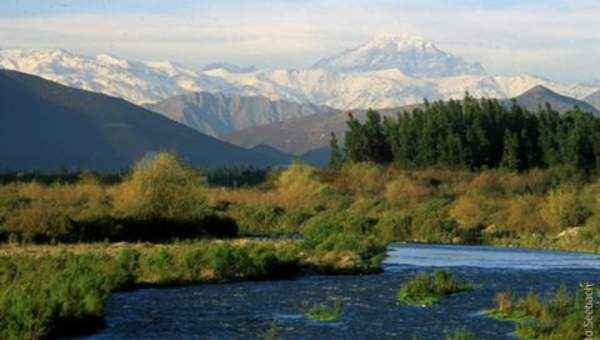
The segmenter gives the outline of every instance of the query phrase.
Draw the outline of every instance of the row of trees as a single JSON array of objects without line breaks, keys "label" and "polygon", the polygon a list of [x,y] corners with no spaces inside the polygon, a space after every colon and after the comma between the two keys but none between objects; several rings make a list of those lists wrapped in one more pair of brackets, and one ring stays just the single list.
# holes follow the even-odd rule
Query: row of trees
[{"label": "row of trees", "polygon": [[[539,108],[537,113],[531,113],[514,102],[509,107],[494,99],[474,99],[468,95],[461,101],[452,100],[445,102],[426,103],[422,106],[394,117],[382,117],[377,111],[369,110],[364,124],[349,113],[348,130],[345,136],[345,153],[348,160],[355,162],[369,161],[377,163],[396,162],[403,167],[410,168],[440,165],[450,167],[475,168],[503,168],[520,171],[535,167],[549,167],[559,165],[568,165],[587,171],[600,170],[600,119],[577,108],[561,115],[547,104]],[[342,160],[342,154],[333,134],[331,144],[332,151],[331,166],[338,166]]]}]

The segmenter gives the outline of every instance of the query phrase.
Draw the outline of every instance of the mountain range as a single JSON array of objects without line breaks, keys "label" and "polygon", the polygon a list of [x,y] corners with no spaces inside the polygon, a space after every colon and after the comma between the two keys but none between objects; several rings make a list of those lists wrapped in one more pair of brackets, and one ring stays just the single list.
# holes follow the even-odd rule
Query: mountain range
[{"label": "mountain range", "polygon": [[106,171],[114,171],[129,167],[136,161],[160,151],[173,151],[190,163],[202,167],[225,166],[248,166],[263,167],[280,164],[280,160],[263,153],[256,152],[226,143],[155,113],[118,98],[68,87],[34,76],[14,71],[0,70],[0,150],[0,171],[18,171],[71,169],[88,169]]},{"label": "mountain range", "polygon": [[154,103],[176,95],[198,92],[221,93],[227,96],[263,96],[274,101],[281,100],[345,110],[354,109],[397,107],[421,102],[423,98],[434,99],[462,98],[466,90],[476,97],[513,98],[537,85],[542,85],[560,94],[582,100],[600,90],[600,83],[576,84],[561,84],[531,75],[501,76],[488,74],[478,62],[471,62],[440,49],[433,43],[420,37],[401,34],[378,37],[361,45],[323,59],[304,69],[261,69],[219,63],[196,69],[169,62],[144,62],[128,60],[105,54],[94,56],[82,56],[62,50],[0,50],[0,67],[37,75],[70,86],[120,97],[138,104]]},{"label": "mountain range", "polygon": [[162,114],[169,118],[209,135],[216,136],[243,129],[310,115],[331,111],[332,109],[308,103],[303,104],[281,100],[272,101],[263,96],[227,96],[222,93],[216,93],[200,92],[171,97],[157,103],[143,105],[148,109]]}]

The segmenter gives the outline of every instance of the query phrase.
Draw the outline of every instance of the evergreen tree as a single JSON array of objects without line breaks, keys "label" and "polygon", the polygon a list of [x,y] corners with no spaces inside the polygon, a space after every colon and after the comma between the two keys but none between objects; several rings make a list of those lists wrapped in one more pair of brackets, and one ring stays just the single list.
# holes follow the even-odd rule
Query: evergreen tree
[{"label": "evergreen tree", "polygon": [[339,169],[343,163],[343,158],[342,153],[338,145],[338,141],[334,132],[331,132],[330,147],[330,154],[329,167],[333,169]]},{"label": "evergreen tree", "polygon": [[386,117],[382,123],[379,113],[369,109],[364,125],[349,114],[345,148],[348,159],[354,162],[368,161],[382,163],[394,161],[404,168],[437,166],[479,168],[484,167],[495,168],[499,167],[521,171],[535,167],[546,167],[558,165],[568,165],[588,172],[600,169],[600,118],[575,108],[561,116],[548,105],[539,107],[537,114],[531,113],[514,101],[509,109],[495,99],[476,100],[467,94],[463,101],[429,102],[409,112],[401,114],[394,118]]},{"label": "evergreen tree", "polygon": [[500,166],[505,169],[515,171],[520,169],[520,165],[519,148],[519,139],[517,135],[513,132],[509,130],[506,130],[504,140],[504,149]]},{"label": "evergreen tree", "polygon": [[349,160],[353,162],[359,162],[368,161],[368,154],[369,152],[367,136],[365,135],[360,122],[354,117],[352,113],[349,113],[347,122],[348,130],[345,136],[345,147],[346,155]]}]

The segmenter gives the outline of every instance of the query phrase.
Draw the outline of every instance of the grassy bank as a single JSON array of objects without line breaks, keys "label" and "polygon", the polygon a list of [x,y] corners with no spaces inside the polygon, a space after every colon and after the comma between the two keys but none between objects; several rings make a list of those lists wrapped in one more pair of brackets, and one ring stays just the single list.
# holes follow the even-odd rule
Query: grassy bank
[{"label": "grassy bank", "polygon": [[484,315],[501,320],[511,320],[517,322],[516,335],[522,339],[580,339],[587,338],[587,334],[594,334],[600,327],[600,320],[586,313],[587,309],[591,314],[598,305],[596,298],[600,292],[591,285],[582,284],[575,289],[575,294],[571,294],[563,284],[558,290],[541,295],[531,290],[525,297],[518,297],[508,292],[497,293],[495,309],[484,311]]},{"label": "grassy bank", "polygon": [[330,256],[331,252],[308,247],[303,241],[262,241],[240,240],[233,241],[206,240],[163,244],[84,244],[60,246],[8,245],[0,248],[0,339],[32,339],[70,335],[93,330],[103,326],[103,310],[110,293],[114,291],[152,285],[166,286],[210,282],[222,282],[246,280],[283,279],[314,270],[321,272],[366,272],[380,269],[380,264],[358,249],[336,252],[336,256]]}]

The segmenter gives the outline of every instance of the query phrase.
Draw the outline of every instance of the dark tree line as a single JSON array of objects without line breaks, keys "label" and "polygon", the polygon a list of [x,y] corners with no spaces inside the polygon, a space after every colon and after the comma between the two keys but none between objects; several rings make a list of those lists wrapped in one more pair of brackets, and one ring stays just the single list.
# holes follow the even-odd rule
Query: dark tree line
[{"label": "dark tree line", "polygon": [[439,101],[432,103],[427,102],[421,107],[394,117],[383,117],[377,112],[369,109],[365,122],[360,122],[351,113],[347,122],[348,128],[345,138],[345,151],[347,159],[354,162],[369,161],[377,163],[396,162],[403,167],[414,168],[439,165],[450,167],[473,168],[503,168],[520,171],[535,167],[550,167],[558,165],[569,165],[589,172],[600,168],[600,119],[577,108],[563,114],[556,112],[547,104],[540,107],[536,113],[529,112],[515,102],[507,106],[494,99],[474,99],[468,95],[461,101]]}]

